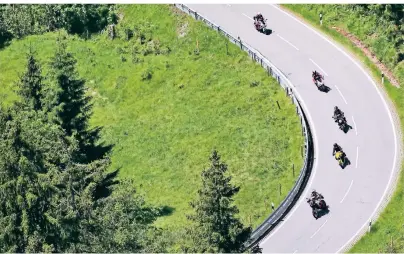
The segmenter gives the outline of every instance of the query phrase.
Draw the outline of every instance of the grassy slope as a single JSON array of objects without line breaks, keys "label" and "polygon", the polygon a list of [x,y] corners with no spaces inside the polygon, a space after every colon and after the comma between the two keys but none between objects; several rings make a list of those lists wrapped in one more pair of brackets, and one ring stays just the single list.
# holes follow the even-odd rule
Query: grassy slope
[{"label": "grassy slope", "polygon": [[[202,24],[184,15],[174,15],[169,6],[153,5],[127,5],[122,7],[123,23],[127,25],[153,23],[153,39],[159,40],[162,45],[170,46],[173,52],[169,55],[147,55],[142,63],[132,63],[130,42],[118,39],[113,41],[106,39],[105,35],[95,36],[92,40],[84,41],[76,37],[68,36],[69,48],[77,59],[79,72],[86,79],[95,103],[93,125],[104,126],[103,137],[105,141],[116,144],[112,158],[113,168],[122,167],[119,177],[130,177],[136,180],[138,190],[146,195],[149,202],[161,206],[166,206],[174,211],[172,215],[159,219],[158,224],[167,228],[177,228],[186,224],[185,213],[191,212],[188,203],[195,197],[202,169],[208,166],[208,158],[213,148],[217,148],[223,159],[228,165],[235,184],[241,185],[241,190],[236,199],[243,220],[257,226],[270,212],[269,205],[265,206],[265,199],[278,205],[293,185],[302,164],[300,147],[303,142],[300,124],[294,107],[276,82],[234,45],[229,44],[230,56],[226,55],[225,39]],[[12,90],[14,81],[23,70],[25,52],[30,42],[36,48],[40,61],[44,64],[51,57],[55,48],[56,32],[38,36],[31,36],[21,41],[14,41],[12,45],[0,51],[0,59],[8,59],[0,62],[0,93],[4,99],[3,103],[8,104],[16,98]],[[148,81],[141,81],[141,74],[146,70],[151,70],[154,76]],[[185,37],[179,38],[177,29],[188,23]],[[193,53],[198,39],[200,50],[199,56]],[[256,87],[249,87],[254,80],[262,83]],[[292,177],[292,163],[296,169],[296,177]],[[282,194],[279,196],[279,184],[282,184]],[[275,105],[278,100],[282,110]],[[42,64],[45,72],[48,65]],[[128,60],[123,63],[121,56]]]},{"label": "grassy slope", "polygon": [[[386,208],[382,213],[376,223],[374,223],[371,232],[367,234],[349,251],[355,253],[378,252],[378,251],[391,252],[389,248],[391,237],[393,240],[393,247],[397,248],[398,252],[404,252],[404,177],[402,171],[401,173],[396,190],[390,202]],[[357,56],[366,66],[369,69],[375,80],[380,80],[381,73],[373,63],[366,57],[362,51],[353,45],[349,40],[330,28],[328,28],[325,22],[321,28],[318,23],[318,14],[315,9],[309,10],[303,5],[284,5],[284,6],[306,20],[311,24],[332,37],[336,41],[343,45]],[[386,80],[384,87],[395,106],[401,123],[404,121],[404,92],[401,88],[397,89]],[[393,72],[402,75],[396,75],[401,85],[404,85],[404,72],[397,65]],[[342,27],[348,27],[347,22],[339,21]],[[403,124],[401,126],[403,131]]]}]

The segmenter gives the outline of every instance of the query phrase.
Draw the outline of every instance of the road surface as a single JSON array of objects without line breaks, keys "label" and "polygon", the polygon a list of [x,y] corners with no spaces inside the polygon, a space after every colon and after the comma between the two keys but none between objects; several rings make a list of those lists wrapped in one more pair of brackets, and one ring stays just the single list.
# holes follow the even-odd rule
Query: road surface
[{"label": "road surface", "polygon": [[[274,5],[230,5],[226,4],[214,5],[194,5],[188,6],[209,19],[234,36],[239,36],[244,41],[258,50],[280,69],[290,80],[301,97],[312,128],[315,145],[315,160],[313,172],[303,195],[288,216],[260,244],[264,252],[297,253],[308,253],[319,252],[326,253],[339,251],[359,233],[358,231],[366,225],[380,203],[392,181],[392,176],[396,169],[398,158],[398,147],[396,130],[386,103],[376,85],[358,64],[350,57],[314,30]],[[317,220],[313,218],[310,207],[304,200],[313,188],[322,193],[331,211]],[[269,35],[261,34],[254,29],[252,18],[259,10],[268,21],[268,27],[274,31]],[[338,106],[345,114],[348,124],[353,127],[346,134],[340,130],[332,118],[334,106]],[[339,143],[352,163],[342,170],[332,155],[333,143]],[[325,76],[325,84],[332,89],[327,93],[320,92],[312,82],[311,74],[315,69]]]}]

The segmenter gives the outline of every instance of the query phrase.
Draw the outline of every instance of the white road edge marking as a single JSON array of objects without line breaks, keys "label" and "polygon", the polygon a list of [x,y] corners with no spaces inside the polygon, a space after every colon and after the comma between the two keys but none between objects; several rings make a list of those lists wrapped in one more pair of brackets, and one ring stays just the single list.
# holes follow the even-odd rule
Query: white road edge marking
[{"label": "white road edge marking", "polygon": [[337,86],[335,84],[335,86],[342,98],[346,104],[348,104],[345,98]]},{"label": "white road edge marking", "polygon": [[356,123],[353,116],[352,115],[353,124],[354,122],[354,127],[356,135],[358,135],[358,133]]},{"label": "white road edge marking", "polygon": [[295,48],[296,50],[300,50],[298,48],[288,41],[278,34],[276,34],[279,38],[283,40],[291,46]]},{"label": "white road edge marking", "polygon": [[371,219],[376,213],[384,199],[392,182],[397,162],[397,147],[398,149],[397,138],[396,127],[394,124],[392,115],[390,111],[387,103],[376,84],[366,71],[347,53],[336,45],[331,41],[321,34],[314,29],[305,24],[292,15],[283,10],[272,4],[270,5],[293,19],[307,28],[332,45],[354,63],[365,75],[372,84],[378,93],[386,109],[390,119],[392,125],[395,147],[395,151],[394,155],[392,171],[390,175],[389,181],[381,198],[375,209],[369,218],[365,222],[361,228],[335,253],[340,253],[344,249],[355,239],[368,224]]},{"label": "white road edge marking", "polygon": [[252,18],[247,15],[243,13],[241,14],[243,15],[249,19],[253,21],[253,18]]},{"label": "white road edge marking", "polygon": [[353,184],[353,180],[352,180],[350,185],[348,189],[340,202],[341,204],[343,202],[350,190]]},{"label": "white road edge marking", "polygon": [[328,218],[320,227],[310,238],[313,238],[322,228],[328,221]]},{"label": "white road edge marking", "polygon": [[358,159],[359,151],[359,147],[357,147],[356,161],[356,165],[355,168],[359,167],[358,166]]},{"label": "white road edge marking", "polygon": [[319,66],[319,65],[314,62],[314,59],[313,61],[310,57],[309,60],[315,65],[327,76],[329,75]]}]

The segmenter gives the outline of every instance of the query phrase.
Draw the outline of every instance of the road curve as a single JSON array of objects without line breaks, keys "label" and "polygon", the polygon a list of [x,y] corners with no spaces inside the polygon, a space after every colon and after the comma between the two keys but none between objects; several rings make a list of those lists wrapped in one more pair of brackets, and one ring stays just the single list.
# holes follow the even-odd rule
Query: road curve
[{"label": "road curve", "polygon": [[[234,36],[238,36],[273,62],[290,80],[301,97],[312,128],[316,154],[313,171],[305,191],[296,205],[281,223],[265,238],[259,243],[264,252],[294,253],[339,252],[365,227],[380,205],[392,181],[392,177],[398,168],[399,150],[398,134],[386,102],[376,85],[362,67],[347,54],[315,31],[274,5],[230,5],[226,4],[206,5],[193,4],[188,6],[209,19]],[[304,200],[313,188],[324,195],[326,201],[330,207],[330,212],[317,220],[312,217],[310,208]],[[259,33],[254,29],[252,18],[259,10],[268,20],[268,27],[274,31],[270,36]],[[332,146],[336,142],[343,148],[352,163],[342,170],[332,155]],[[353,128],[346,134],[342,132],[332,118],[334,106],[338,106],[345,114],[347,121]],[[314,69],[325,75],[325,84],[332,89],[329,93],[320,92],[312,82],[311,73]]]}]

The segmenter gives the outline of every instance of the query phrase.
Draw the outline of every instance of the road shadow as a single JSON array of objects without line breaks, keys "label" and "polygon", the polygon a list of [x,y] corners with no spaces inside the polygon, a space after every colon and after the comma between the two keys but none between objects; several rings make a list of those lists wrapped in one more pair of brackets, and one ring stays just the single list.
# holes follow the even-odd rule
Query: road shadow
[{"label": "road shadow", "polygon": [[262,33],[266,35],[271,35],[273,32],[273,30],[269,29],[265,29],[264,33],[263,31]]},{"label": "road shadow", "polygon": [[332,90],[331,88],[323,84],[324,85],[319,86],[318,89],[318,90],[322,92],[327,93]]},{"label": "road shadow", "polygon": [[343,169],[344,169],[349,165],[351,165],[351,163],[348,157],[345,157],[344,161],[342,165],[339,166]]},{"label": "road shadow", "polygon": [[316,220],[321,218],[322,217],[326,215],[330,212],[329,207],[328,205],[326,209],[318,210],[317,213],[317,218],[313,216]]},{"label": "road shadow", "polygon": [[347,134],[351,128],[352,130],[353,128],[353,127],[346,123],[343,129],[341,130],[346,134]]}]

